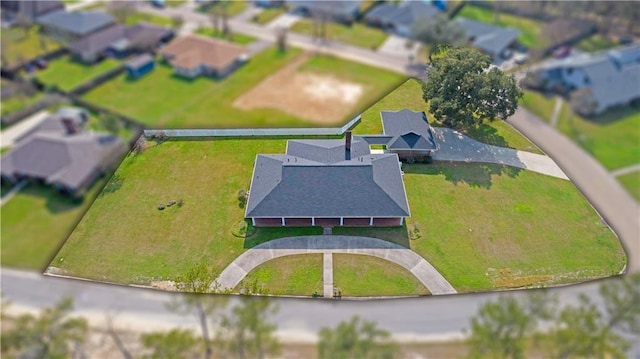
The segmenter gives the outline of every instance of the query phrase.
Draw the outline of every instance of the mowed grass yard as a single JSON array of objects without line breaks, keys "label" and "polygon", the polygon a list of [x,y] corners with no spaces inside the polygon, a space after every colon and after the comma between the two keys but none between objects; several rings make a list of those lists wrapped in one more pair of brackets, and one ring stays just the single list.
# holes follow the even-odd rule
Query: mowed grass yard
[{"label": "mowed grass yard", "polygon": [[640,201],[640,171],[636,171],[616,177],[620,182],[629,192],[636,200]]},{"label": "mowed grass yard", "polygon": [[[100,86],[84,95],[85,100],[110,108],[135,119],[148,126],[155,128],[242,128],[265,127],[313,127],[318,125],[311,122],[276,109],[264,108],[252,110],[242,110],[232,106],[235,99],[295,59],[303,53],[297,49],[291,49],[283,54],[271,47],[257,55],[246,64],[223,80],[217,80],[202,77],[192,80],[185,79],[175,74],[169,65],[159,64],[153,72],[136,80],[130,80],[124,74]],[[355,79],[372,90],[364,94],[352,112],[356,113],[381,97],[403,79],[401,75],[327,56],[316,56],[300,69],[330,74],[348,80]]]},{"label": "mowed grass yard", "polygon": [[405,184],[412,216],[407,222],[410,230],[417,222],[422,237],[414,240],[408,239],[407,228],[387,229],[360,229],[354,228],[334,229],[334,234],[347,234],[371,236],[406,245],[428,260],[460,292],[488,290],[494,288],[510,288],[531,285],[550,285],[617,275],[627,261],[621,244],[609,228],[603,225],[595,211],[571,182],[527,171],[497,165],[436,163],[428,164],[403,165]]},{"label": "mowed grass yard", "polygon": [[242,45],[246,45],[251,43],[256,40],[253,36],[246,35],[239,33],[232,33],[228,36],[224,35],[223,31],[217,31],[210,27],[204,27],[196,29],[195,33],[201,35],[208,37],[211,37],[224,40]]},{"label": "mowed grass yard", "polygon": [[106,181],[102,180],[95,183],[87,194],[82,202],[76,202],[58,194],[50,188],[42,186],[30,185],[24,188],[2,207],[1,226],[0,230],[1,238],[1,261],[3,266],[33,270],[44,270],[49,262],[72,231],[75,225],[90,205]]},{"label": "mowed grass yard", "polygon": [[73,60],[69,55],[50,62],[46,69],[38,71],[35,75],[36,78],[45,84],[58,86],[62,90],[69,91],[98,76],[119,66],[120,62],[114,59],[106,59],[96,64],[89,65]]},{"label": "mowed grass yard", "polygon": [[[141,155],[130,154],[116,171],[115,177],[122,180],[109,182],[50,265],[58,268],[57,272],[79,277],[123,283],[149,284],[155,280],[171,280],[203,262],[219,273],[246,249],[268,240],[288,236],[321,234],[321,228],[292,228],[284,231],[280,228],[259,229],[256,234],[246,240],[233,236],[232,229],[244,216],[244,209],[240,208],[237,196],[239,189],[249,187],[256,153],[281,153],[285,151],[286,141],[281,139],[219,139],[196,141],[169,141],[147,148]],[[156,209],[159,204],[182,199],[182,207],[175,205],[164,210]]]},{"label": "mowed grass yard", "polygon": [[[370,49],[376,49],[384,43],[389,35],[380,29],[371,27],[358,23],[354,23],[350,26],[331,22],[326,23],[327,39],[334,41],[342,42],[347,44]],[[313,23],[307,19],[301,19],[292,26],[290,30],[293,32],[304,34],[309,36],[313,35]]]},{"label": "mowed grass yard", "polygon": [[426,295],[430,294],[427,288],[412,274],[404,268],[396,264],[380,258],[362,255],[344,254],[333,254],[333,272],[334,286],[340,289],[342,296],[346,297],[377,296],[399,296]]},{"label": "mowed grass yard", "polygon": [[542,34],[543,23],[527,18],[503,13],[499,13],[497,21],[493,10],[467,4],[456,16],[491,24],[519,29],[521,33],[518,39],[522,44],[530,48],[534,48],[538,49],[543,48],[547,45],[547,41]]},{"label": "mowed grass yard", "polygon": [[2,49],[4,53],[2,62],[6,61],[5,67],[10,67],[45,54],[57,50],[61,45],[51,38],[45,35],[39,33],[39,26],[33,26],[26,32],[18,28],[8,28],[2,30],[2,39],[5,47]]},{"label": "mowed grass yard", "polygon": [[[353,130],[354,134],[376,134],[382,132],[382,125],[380,115],[380,111],[396,111],[404,109],[409,109],[413,111],[426,111],[431,125],[436,126],[442,126],[433,117],[429,112],[429,106],[422,97],[422,92],[421,81],[414,79],[409,79],[362,113],[362,118],[357,127]],[[497,119],[496,121],[487,121],[477,128],[456,129],[479,141],[494,145],[518,149],[536,153],[542,153],[536,146],[506,123]]]},{"label": "mowed grass yard", "polygon": [[249,273],[241,283],[235,288],[234,292],[238,292],[243,288],[250,287],[255,284],[261,294],[278,295],[311,296],[315,294],[322,295],[323,291],[323,255],[318,253],[313,254],[295,255],[276,258],[262,264]]}]

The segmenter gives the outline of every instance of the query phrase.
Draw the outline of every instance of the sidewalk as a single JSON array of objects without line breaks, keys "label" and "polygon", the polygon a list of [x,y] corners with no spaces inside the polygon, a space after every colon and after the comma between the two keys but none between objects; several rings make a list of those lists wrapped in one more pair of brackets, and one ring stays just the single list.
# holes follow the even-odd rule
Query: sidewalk
[{"label": "sidewalk", "polygon": [[10,147],[14,145],[17,140],[38,125],[43,121],[49,116],[48,112],[43,110],[23,120],[12,126],[7,129],[0,132],[0,147]]}]

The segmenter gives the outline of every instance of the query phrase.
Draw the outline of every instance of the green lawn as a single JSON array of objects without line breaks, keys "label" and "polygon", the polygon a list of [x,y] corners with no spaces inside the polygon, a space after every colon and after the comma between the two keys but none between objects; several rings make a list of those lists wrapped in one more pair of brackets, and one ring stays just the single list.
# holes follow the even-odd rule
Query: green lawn
[{"label": "green lawn", "polygon": [[545,23],[543,23],[530,19],[524,17],[516,16],[504,13],[500,13],[496,22],[493,10],[466,4],[457,16],[486,23],[512,27],[521,30],[521,34],[518,39],[521,43],[530,48],[540,49],[546,47],[546,39],[542,35],[541,31]]},{"label": "green lawn", "polygon": [[593,35],[588,37],[582,40],[575,45],[577,49],[588,52],[595,52],[604,50],[612,48],[617,46],[618,44],[614,41],[604,37],[598,34]]},{"label": "green lawn", "polygon": [[556,284],[614,275],[624,267],[625,257],[621,244],[608,228],[602,225],[597,214],[575,186],[571,182],[528,171],[497,165],[473,164],[405,164],[403,168],[407,194],[412,216],[407,222],[410,229],[416,222],[421,230],[421,239],[409,240],[406,228],[388,229],[367,229],[364,233],[358,228],[334,229],[334,234],[351,234],[372,236],[408,245],[432,264],[461,292],[542,284]]},{"label": "green lawn", "polygon": [[24,188],[2,207],[1,226],[0,231],[2,239],[1,244],[1,261],[3,266],[34,270],[43,270],[71,232],[86,210],[90,205],[104,183],[104,179],[95,183],[82,202],[78,203],[58,194],[50,188],[31,185]]},{"label": "green lawn", "polygon": [[266,8],[254,17],[251,21],[255,23],[263,25],[268,23],[280,16],[284,14],[288,10],[283,7],[272,7],[270,8]]},{"label": "green lawn", "polygon": [[547,96],[536,91],[525,90],[523,98],[520,100],[520,104],[539,117],[549,123],[551,120],[555,104],[556,98],[555,96]]},{"label": "green lawn", "polygon": [[[244,218],[244,209],[238,205],[237,190],[249,187],[256,153],[284,153],[286,140],[219,139],[198,141],[169,141],[148,148],[141,154],[128,156],[116,171],[115,177],[121,180],[108,183],[51,264],[72,276],[126,283],[147,284],[154,280],[170,280],[204,261],[219,273],[234,259],[248,248],[269,240],[286,236],[321,234],[321,228],[271,228],[259,229],[256,234],[246,240],[232,235],[233,226]],[[156,208],[160,203],[183,199],[183,207],[173,206],[161,211]]]},{"label": "green lawn", "polygon": [[[327,31],[327,39],[369,49],[377,49],[387,39],[388,34],[381,30],[358,23],[354,23],[350,26],[329,22],[326,27]],[[313,25],[311,21],[307,19],[301,19],[291,27],[291,31],[307,35],[312,35]]]},{"label": "green lawn", "polygon": [[243,0],[233,0],[235,1],[215,2],[210,2],[205,5],[200,6],[197,11],[205,13],[216,11],[216,7],[227,6],[226,10],[229,17],[233,17],[239,14],[244,11],[247,7],[247,1]]},{"label": "green lawn", "polygon": [[[424,111],[429,115],[429,119],[432,125],[440,126],[429,113],[427,104],[422,97],[422,90],[420,81],[413,79],[409,79],[378,102],[363,112],[361,122],[354,130],[354,134],[374,134],[382,132],[382,126],[380,116],[380,111],[397,111],[406,108],[415,111]],[[458,129],[476,140],[491,144],[539,153],[543,153],[536,146],[506,123],[502,121],[497,120],[492,122],[487,121],[482,125],[474,129]]]},{"label": "green lawn", "polygon": [[627,190],[636,200],[640,201],[640,171],[636,171],[631,173],[616,177]]},{"label": "green lawn", "polygon": [[[229,128],[256,127],[294,127],[317,126],[313,123],[279,110],[266,108],[251,110],[242,110],[233,106],[234,100],[272,74],[301,55],[301,50],[291,49],[283,54],[272,48],[259,53],[245,65],[221,81],[203,77],[192,80],[188,80],[174,74],[170,66],[160,65],[151,73],[137,80],[130,80],[124,74],[108,82],[85,94],[84,99],[118,111],[134,118],[150,127],[181,128],[198,128],[225,127]],[[365,94],[353,110],[354,114],[379,98],[390,88],[396,85],[403,77],[393,73],[339,59],[323,56],[319,56],[310,60],[301,70],[328,73],[347,80],[354,79],[365,86]],[[339,125],[349,120],[345,119],[333,125]]]},{"label": "green lawn", "polygon": [[232,33],[229,37],[225,36],[221,31],[215,31],[213,28],[207,27],[203,28],[198,28],[195,33],[206,36],[211,37],[222,39],[235,43],[242,45],[246,45],[252,43],[257,39],[251,36],[238,33]]},{"label": "green lawn", "polygon": [[251,286],[251,283],[255,283],[260,290],[260,294],[279,295],[312,296],[315,293],[321,296],[323,292],[323,254],[306,254],[304,255],[295,255],[276,258],[262,264],[248,274],[233,292],[237,292],[245,286]]},{"label": "green lawn", "polygon": [[139,22],[146,22],[155,24],[161,26],[166,26],[171,27],[173,22],[170,17],[159,16],[141,12],[134,12],[126,18],[125,25],[134,25]]},{"label": "green lawn", "polygon": [[95,77],[119,66],[121,63],[113,59],[106,59],[94,65],[87,65],[73,60],[69,55],[50,62],[47,68],[36,73],[35,77],[42,82],[48,85],[56,85],[61,89],[65,91],[69,91],[89,81]]},{"label": "green lawn", "polygon": [[356,296],[397,296],[426,295],[430,294],[427,288],[421,283],[408,271],[404,268],[396,264],[380,258],[362,255],[344,254],[333,254],[334,286],[340,289],[342,296],[347,297]]},{"label": "green lawn", "polygon": [[45,96],[41,93],[37,93],[33,96],[28,97],[22,96],[14,96],[10,98],[1,101],[1,111],[0,111],[3,116],[29,107],[33,105],[43,98]]},{"label": "green lawn", "polygon": [[178,7],[186,3],[188,1],[186,0],[167,0],[169,1],[165,1],[166,6],[171,7]]},{"label": "green lawn", "polygon": [[626,167],[640,163],[640,111],[631,107],[610,110],[592,119],[586,119],[574,113],[570,105],[565,103],[560,112],[557,129],[572,139],[591,154],[610,170]]},{"label": "green lawn", "polygon": [[26,34],[23,29],[16,28],[2,29],[2,40],[6,47],[2,49],[4,53],[2,57],[2,62],[7,61],[6,67],[10,67],[53,51],[61,47],[58,43],[46,35],[39,34],[37,26],[33,26]]}]

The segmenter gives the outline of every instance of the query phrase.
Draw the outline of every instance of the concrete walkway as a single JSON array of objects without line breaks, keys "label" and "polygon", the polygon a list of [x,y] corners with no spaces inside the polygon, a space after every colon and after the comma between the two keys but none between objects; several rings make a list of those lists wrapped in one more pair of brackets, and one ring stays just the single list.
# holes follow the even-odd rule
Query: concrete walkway
[{"label": "concrete walkway", "polygon": [[556,100],[554,106],[553,112],[550,120],[551,122],[551,126],[555,128],[556,127],[557,127],[558,118],[563,102],[561,98],[557,97],[556,96]]},{"label": "concrete walkway", "polygon": [[14,186],[10,191],[0,198],[0,207],[3,206],[17,194],[27,183],[26,181],[22,181]]},{"label": "concrete walkway", "polygon": [[269,29],[286,28],[290,28],[295,23],[301,19],[300,15],[288,14],[290,13],[285,13],[276,18],[265,25],[265,27]]},{"label": "concrete walkway", "polygon": [[41,111],[17,123],[5,130],[0,133],[0,147],[9,147],[13,146],[17,139],[18,139],[36,126],[40,124],[43,120],[47,118],[49,114],[47,111]]},{"label": "concrete walkway", "polygon": [[611,171],[611,175],[612,175],[616,177],[632,173],[638,171],[640,171],[640,163],[636,165],[629,166],[627,167],[621,168]]},{"label": "concrete walkway", "polygon": [[438,151],[433,155],[433,159],[437,161],[474,162],[502,164],[529,170],[551,176],[564,179],[569,179],[566,175],[554,161],[548,156],[502,147],[490,145],[474,140],[454,130],[447,128],[433,127],[440,147]]},{"label": "concrete walkway", "polygon": [[323,253],[323,297],[328,298],[332,298],[334,293],[333,292],[334,287],[333,280],[333,268],[332,253],[329,251]]},{"label": "concrete walkway", "polygon": [[[272,259],[289,255],[320,253],[326,254],[343,253],[375,256],[395,263],[410,271],[433,295],[455,294],[456,290],[451,285],[436,269],[423,258],[413,251],[399,245],[374,238],[350,236],[339,236],[335,235],[327,236],[311,236],[289,237],[273,240],[259,245],[249,250],[238,257],[228,266],[224,269],[216,281],[220,288],[235,288],[248,273],[260,265]],[[333,284],[325,282],[324,294],[327,295],[327,286],[331,284],[331,297],[333,293]],[[325,280],[334,281],[331,273],[331,278],[325,277]],[[326,255],[323,263],[327,265]]]}]

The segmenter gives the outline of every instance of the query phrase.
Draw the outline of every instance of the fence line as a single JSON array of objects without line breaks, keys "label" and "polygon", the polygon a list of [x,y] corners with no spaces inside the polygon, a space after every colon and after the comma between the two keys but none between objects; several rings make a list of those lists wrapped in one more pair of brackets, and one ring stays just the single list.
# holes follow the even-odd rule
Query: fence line
[{"label": "fence line", "polygon": [[341,135],[360,121],[361,115],[359,114],[346,124],[339,128],[262,128],[240,129],[167,129],[163,130],[155,129],[145,129],[143,133],[146,137],[161,136],[170,138],[173,137],[240,137],[263,136],[302,136],[325,135]]}]

